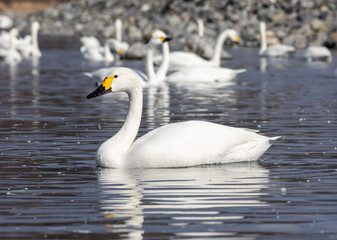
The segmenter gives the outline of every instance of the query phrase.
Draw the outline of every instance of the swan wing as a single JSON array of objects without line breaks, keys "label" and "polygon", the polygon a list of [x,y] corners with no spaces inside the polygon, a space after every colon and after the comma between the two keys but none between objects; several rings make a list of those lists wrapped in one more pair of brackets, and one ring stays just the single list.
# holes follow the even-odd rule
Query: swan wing
[{"label": "swan wing", "polygon": [[269,138],[259,135],[253,132],[238,128],[230,127],[213,123],[200,121],[190,121],[171,124],[155,129],[135,141],[128,151],[126,158],[126,167],[182,167],[206,164],[257,160],[269,147]]},{"label": "swan wing", "polygon": [[231,80],[236,77],[237,74],[241,73],[246,71],[246,69],[237,69],[237,70],[226,68],[204,67],[194,67],[192,68],[188,68],[180,70],[177,71],[171,74],[167,77],[167,81],[178,82],[206,82],[223,81],[227,81]]},{"label": "swan wing", "polygon": [[104,61],[104,53],[102,48],[100,47],[88,47],[90,48],[85,48],[85,49],[82,53],[84,58],[91,61]]},{"label": "swan wing", "polygon": [[189,52],[177,51],[175,51],[170,53],[170,68],[182,68],[187,67],[206,66],[211,66],[210,61],[208,61],[193,53]]},{"label": "swan wing", "polygon": [[265,55],[271,57],[287,57],[291,54],[295,52],[296,49],[293,47],[289,45],[280,44],[276,44],[268,47],[264,54]]},{"label": "swan wing", "polygon": [[318,59],[325,58],[332,58],[330,50],[325,47],[321,46],[311,46],[305,50],[303,54],[304,58]]}]

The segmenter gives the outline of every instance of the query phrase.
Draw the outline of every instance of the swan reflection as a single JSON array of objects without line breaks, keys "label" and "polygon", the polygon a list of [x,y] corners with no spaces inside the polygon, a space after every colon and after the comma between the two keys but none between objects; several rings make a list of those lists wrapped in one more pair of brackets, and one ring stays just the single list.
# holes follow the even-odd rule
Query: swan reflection
[{"label": "swan reflection", "polygon": [[[183,233],[179,233],[175,227],[197,225],[208,226],[221,225],[227,222],[245,218],[244,212],[245,208],[267,205],[260,200],[261,190],[268,182],[268,170],[255,162],[251,163],[232,164],[187,168],[161,169],[100,169],[98,178],[101,189],[101,210],[106,219],[107,231],[112,231],[130,239],[141,239],[144,232],[144,224],[153,227],[167,225],[172,226],[164,230],[173,232],[172,234],[184,236],[193,236],[193,232],[188,232],[187,227]],[[240,208],[240,211],[230,210]],[[213,236],[210,232],[208,236]]]},{"label": "swan reflection", "polygon": [[[147,93],[147,101],[145,106],[146,108],[146,114],[147,128],[149,129],[153,129],[166,124],[170,123],[170,89],[168,84],[164,83],[159,86],[151,86],[143,90],[146,95]],[[156,124],[157,123],[159,123],[160,121],[160,125]]]}]

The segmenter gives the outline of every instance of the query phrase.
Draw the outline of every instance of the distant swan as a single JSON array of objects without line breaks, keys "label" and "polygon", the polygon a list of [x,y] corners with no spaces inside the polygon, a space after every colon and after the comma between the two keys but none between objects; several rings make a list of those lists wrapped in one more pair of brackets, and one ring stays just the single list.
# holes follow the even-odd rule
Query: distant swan
[{"label": "distant swan", "polygon": [[266,31],[266,26],[265,22],[260,22],[260,29],[261,41],[261,45],[259,53],[260,56],[265,57],[288,57],[295,52],[296,49],[292,46],[287,45],[283,44],[275,44],[268,47],[267,48]]},{"label": "distant swan", "polygon": [[130,105],[129,112],[125,122],[120,130],[112,137],[103,143],[99,148],[97,154],[97,165],[102,167],[123,168],[151,168],[184,167],[207,164],[247,161],[257,160],[270,146],[270,140],[276,140],[278,137],[271,138],[260,135],[250,130],[231,127],[204,121],[190,121],[171,124],[160,127],[144,135],[135,141],[136,136],[139,128],[142,114],[142,102],[143,98],[142,93],[141,79],[133,70],[126,68],[116,68],[107,76],[99,87],[87,96],[88,99],[112,92],[125,92],[129,95]]},{"label": "distant swan", "polygon": [[128,42],[122,41],[122,33],[123,25],[121,19],[117,18],[115,21],[116,38],[116,39],[119,43],[121,46],[122,51],[125,52],[128,50],[129,46]]},{"label": "distant swan", "polygon": [[[147,75],[139,70],[133,70],[142,78],[142,87],[159,84],[161,82],[165,79],[168,70],[169,60],[169,47],[167,41],[171,40],[171,38],[167,36],[164,32],[160,30],[155,30],[152,34],[150,39],[147,45],[147,52],[146,65]],[[83,74],[93,79],[97,84],[97,82],[101,83],[106,76],[117,67],[108,67],[106,68],[102,68],[97,70],[90,73],[85,73]],[[157,72],[155,72],[153,64],[153,48],[158,45],[162,45],[163,57],[162,62],[160,66],[157,70]]]},{"label": "distant swan", "polygon": [[43,55],[42,54],[39,48],[38,39],[38,33],[40,26],[39,22],[35,21],[31,24],[31,35],[28,35],[23,39],[18,40],[17,45],[17,49],[20,51],[24,58],[34,57],[39,58]]},{"label": "distant swan", "polygon": [[[106,62],[112,62],[116,60],[115,56],[112,53],[110,49],[110,45],[112,44],[114,49],[116,49],[116,53],[120,55],[121,53],[122,55],[122,51],[118,42],[114,41],[111,39],[106,40],[104,46],[105,47],[99,46],[95,46],[97,45],[94,39],[95,38],[93,38],[88,41],[88,39],[86,39],[85,44],[81,46],[80,50],[84,58],[90,61],[99,62],[105,61]],[[83,43],[83,38],[82,41]]]},{"label": "distant swan", "polygon": [[191,52],[176,51],[170,52],[170,62],[169,69],[176,69],[190,67],[219,67],[221,62],[221,53],[223,45],[226,39],[229,38],[234,42],[238,42],[239,38],[235,30],[231,29],[230,29],[223,31],[218,37],[214,51],[213,56],[211,60],[207,60]]},{"label": "distant swan", "polygon": [[302,57],[303,58],[310,62],[313,61],[324,61],[331,62],[332,60],[332,55],[329,49],[323,46],[310,46],[303,52]]},{"label": "distant swan", "polygon": [[0,48],[0,60],[4,60],[6,62],[10,64],[14,64],[19,62],[22,61],[22,58],[20,54],[16,49],[15,46],[15,42],[18,35],[18,31],[16,28],[12,28],[9,33],[9,48],[3,48],[5,47]]}]

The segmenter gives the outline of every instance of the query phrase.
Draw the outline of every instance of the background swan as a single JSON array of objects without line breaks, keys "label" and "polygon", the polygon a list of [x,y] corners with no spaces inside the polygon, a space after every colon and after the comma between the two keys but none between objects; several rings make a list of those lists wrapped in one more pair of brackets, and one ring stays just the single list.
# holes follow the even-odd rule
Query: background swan
[{"label": "background swan", "polygon": [[[155,30],[152,34],[150,39],[147,45],[147,50],[146,67],[147,75],[141,71],[133,69],[141,77],[142,81],[142,86],[144,87],[150,85],[155,85],[161,83],[165,79],[169,64],[169,47],[167,41],[171,40],[164,32],[160,30]],[[94,80],[94,82],[100,84],[107,75],[117,67],[109,67],[107,68],[102,68],[97,70],[90,73],[85,73],[83,74]],[[157,72],[155,72],[153,61],[153,48],[159,45],[162,45],[163,57],[162,62],[160,66],[157,70]]]},{"label": "background swan", "polygon": [[323,46],[310,46],[303,52],[302,57],[303,58],[310,62],[313,61],[324,61],[331,62],[332,60],[332,55],[329,49]]},{"label": "background swan", "polygon": [[0,59],[10,64],[14,64],[19,62],[22,61],[22,58],[20,54],[17,50],[15,46],[15,42],[17,37],[19,33],[17,29],[16,28],[12,28],[9,33],[9,48],[5,48],[5,47],[0,48]]},{"label": "background swan", "polygon": [[38,39],[38,33],[40,26],[39,22],[35,21],[31,23],[31,35],[27,35],[24,39],[20,39],[17,43],[17,48],[20,52],[24,58],[35,57],[39,58],[40,56],[41,58],[42,54],[39,48]]},{"label": "background swan", "polygon": [[0,15],[0,29],[8,29],[12,27],[13,25],[13,20],[7,16],[5,15]]},{"label": "background swan", "polygon": [[207,82],[224,81],[228,81],[233,79],[240,73],[246,72],[246,69],[236,69],[238,70],[226,68],[206,67],[195,67],[193,68],[188,68],[180,70],[177,71],[170,74],[166,79],[166,81],[177,82]]},{"label": "background swan", "polygon": [[80,38],[81,45],[81,49],[83,46],[83,48],[94,47],[99,47],[100,45],[100,43],[96,37],[92,36],[84,36]]},{"label": "background swan", "polygon": [[102,167],[125,168],[148,168],[171,167],[182,167],[206,164],[247,161],[257,160],[271,145],[269,141],[279,137],[269,138],[258,134],[250,130],[235,128],[213,123],[200,121],[190,121],[166,125],[156,129],[135,140],[139,128],[142,112],[142,92],[141,79],[133,70],[126,68],[117,68],[109,74],[98,88],[87,96],[88,99],[112,92],[125,92],[129,95],[130,105],[129,112],[125,122],[119,132],[102,144],[98,150],[97,155],[97,165]]},{"label": "background swan", "polygon": [[119,43],[121,46],[121,50],[122,48],[123,52],[126,52],[128,50],[129,46],[129,45],[126,41],[122,41],[122,32],[123,28],[122,24],[123,26],[121,19],[117,18],[115,21],[116,38],[116,39]]},{"label": "background swan", "polygon": [[176,69],[188,67],[197,67],[201,66],[208,67],[219,67],[221,62],[221,53],[223,45],[226,39],[228,38],[235,42],[238,42],[239,38],[235,30],[231,29],[230,29],[223,31],[218,37],[214,51],[213,56],[211,60],[207,60],[191,52],[176,51],[170,52],[170,64],[169,69]]},{"label": "background swan", "polygon": [[283,44],[275,44],[268,47],[267,48],[266,30],[266,26],[265,22],[260,22],[260,28],[261,42],[261,46],[259,51],[259,55],[265,57],[288,57],[295,52],[296,49],[292,46],[287,45]]},{"label": "background swan", "polygon": [[117,47],[119,46],[115,46],[115,42],[110,40],[106,40],[104,47],[100,46],[95,46],[94,42],[90,43],[89,42],[89,47],[83,46],[80,49],[82,56],[86,59],[90,61],[99,62],[105,61],[106,62],[112,62],[116,60],[115,56],[112,53],[110,49],[110,44],[113,44],[115,49],[117,49],[116,53],[121,55],[122,51],[122,50]]}]

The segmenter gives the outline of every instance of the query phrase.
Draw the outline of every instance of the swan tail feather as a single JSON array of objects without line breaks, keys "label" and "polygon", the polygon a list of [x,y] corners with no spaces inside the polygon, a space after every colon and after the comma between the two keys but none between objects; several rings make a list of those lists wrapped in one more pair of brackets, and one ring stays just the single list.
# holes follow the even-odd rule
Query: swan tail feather
[{"label": "swan tail feather", "polygon": [[87,72],[83,72],[83,75],[88,77],[91,78],[92,78],[92,73]]},{"label": "swan tail feather", "polygon": [[282,136],[278,136],[274,137],[269,137],[269,140],[272,141],[282,138]]},{"label": "swan tail feather", "polygon": [[235,71],[237,74],[242,73],[248,71],[245,69],[237,69],[239,70],[235,70]]}]

